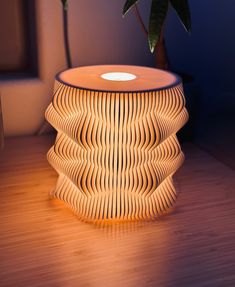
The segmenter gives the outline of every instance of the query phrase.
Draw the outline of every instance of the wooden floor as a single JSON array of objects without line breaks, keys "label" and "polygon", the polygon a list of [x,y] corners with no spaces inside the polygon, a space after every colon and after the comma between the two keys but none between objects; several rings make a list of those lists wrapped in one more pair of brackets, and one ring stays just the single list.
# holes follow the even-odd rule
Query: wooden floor
[{"label": "wooden floor", "polygon": [[5,150],[0,153],[0,215],[1,219],[0,232],[0,286],[32,287],[37,286],[67,287],[122,286],[141,287],[150,286],[163,287],[170,286],[174,287],[235,286],[235,172],[194,146],[189,144],[184,146],[186,157],[185,164],[175,176],[176,185],[180,193],[175,211],[171,214],[158,221],[143,223],[128,223],[102,226],[83,223],[61,202],[50,199],[48,195],[55,185],[57,176],[47,163],[45,155],[54,138],[43,137],[15,138],[7,140]]}]

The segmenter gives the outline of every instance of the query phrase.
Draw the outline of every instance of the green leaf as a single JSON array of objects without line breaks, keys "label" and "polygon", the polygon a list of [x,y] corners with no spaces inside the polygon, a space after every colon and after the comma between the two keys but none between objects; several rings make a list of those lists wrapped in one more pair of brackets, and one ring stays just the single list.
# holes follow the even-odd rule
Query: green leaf
[{"label": "green leaf", "polygon": [[62,4],[64,9],[67,10],[68,6],[68,0],[61,0]]},{"label": "green leaf", "polygon": [[140,0],[127,0],[125,3],[123,10],[123,16],[125,16],[132,7],[136,4],[138,4],[136,3]]},{"label": "green leaf", "polygon": [[190,11],[189,7],[188,2],[187,0],[170,0],[172,6],[175,10],[182,23],[184,27],[187,32],[191,32],[191,18]]},{"label": "green leaf", "polygon": [[162,27],[167,14],[168,8],[168,0],[152,0],[151,12],[150,13],[149,27],[148,40],[150,49],[152,53],[153,53],[157,43],[160,37]]}]

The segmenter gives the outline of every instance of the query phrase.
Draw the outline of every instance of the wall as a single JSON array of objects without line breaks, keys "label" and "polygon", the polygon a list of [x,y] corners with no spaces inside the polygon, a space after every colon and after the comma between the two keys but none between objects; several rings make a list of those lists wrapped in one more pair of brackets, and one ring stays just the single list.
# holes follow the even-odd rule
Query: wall
[{"label": "wall", "polygon": [[186,85],[186,100],[190,107],[190,121],[188,126],[195,143],[215,157],[231,167],[235,170],[235,154],[234,150],[235,134],[234,130],[235,122],[235,38],[233,30],[235,26],[235,19],[234,14],[235,8],[235,4],[233,0],[215,0],[199,1],[189,0],[192,13],[192,21],[193,25],[192,34],[190,37],[185,33],[172,11],[169,16],[166,36],[167,38],[167,45],[173,69],[183,71],[193,76],[194,80],[190,85]]},{"label": "wall", "polygon": [[235,26],[235,19],[234,15],[235,5],[233,0],[224,0],[226,1],[215,0],[199,1],[189,0],[192,14],[192,22],[193,26],[191,36],[187,36],[172,10],[169,16],[166,35],[168,51],[171,59],[171,64],[174,69],[183,71],[193,76],[194,80],[194,86],[198,89],[197,98],[198,105],[197,108],[197,119],[198,123],[196,131],[196,135],[201,136],[209,131],[204,130],[205,122],[213,117],[228,113],[233,113],[235,110],[235,88],[234,84],[235,68],[235,58],[234,54],[235,48],[235,37],[232,31]]},{"label": "wall", "polygon": [[[146,40],[134,16],[130,14],[123,20],[121,13],[124,0],[117,0],[113,1],[107,0],[69,0],[69,32],[73,66],[96,64],[109,64],[113,63],[143,65],[153,65],[154,60],[148,49]],[[6,136],[33,134],[38,130],[44,120],[44,112],[51,99],[53,87],[53,82],[54,76],[57,72],[66,68],[63,46],[62,19],[61,5],[59,0],[50,1],[44,0],[36,0],[37,20],[37,33],[38,41],[40,78],[34,79],[15,80],[0,82],[0,91],[2,99],[4,126]],[[143,17],[148,16],[149,7],[142,5]]]},{"label": "wall", "polygon": [[[142,31],[136,18],[132,10],[124,19],[122,16],[122,9],[125,1],[121,0],[109,1],[111,0],[94,0],[90,1],[80,0],[70,0],[70,26],[72,29],[70,30],[71,48],[73,61],[75,65],[104,64],[120,64],[153,65],[153,58],[149,50],[145,35]],[[149,5],[146,5],[146,1],[141,1],[140,10],[144,19],[148,18],[149,10]]]},{"label": "wall", "polygon": [[56,1],[48,1],[41,0],[36,1],[37,19],[37,30],[39,59],[39,72],[40,78],[3,81],[0,82],[0,90],[2,101],[3,116],[5,136],[32,134],[35,133],[43,121],[43,114],[46,106],[49,102],[51,97],[53,84],[53,75],[59,70],[65,68],[65,62],[63,48],[61,27],[62,23],[60,5],[55,5]]},{"label": "wall", "polygon": [[[25,61],[24,54],[25,44],[23,40],[24,36],[24,32],[22,27],[23,23],[23,16],[21,12],[22,10],[22,2],[18,0],[1,0],[0,19],[0,37],[1,41],[0,50],[0,69],[4,70],[21,68]],[[9,21],[9,14],[10,16],[11,21]]]},{"label": "wall", "polygon": [[[234,86],[235,64],[235,38],[231,32],[235,24],[234,9],[234,0],[223,1],[217,0],[197,1],[189,0],[192,13],[193,31],[190,37],[186,34],[172,11],[169,15],[166,32],[167,45],[172,68],[189,73],[194,77],[193,87],[197,90],[197,119],[199,123],[196,128],[196,133],[199,137],[206,133],[203,123],[208,122],[208,118],[215,117],[219,114],[232,114],[235,106],[235,90]],[[120,15],[124,1],[120,0],[113,1],[105,0],[69,0],[69,32],[73,64],[74,66],[94,64],[119,63],[153,66],[155,61],[149,52],[146,40],[132,12],[123,19]],[[0,91],[2,98],[5,134],[10,136],[15,135],[32,134],[36,132],[44,120],[44,112],[51,99],[53,86],[53,79],[55,74],[66,67],[63,46],[61,7],[60,1],[37,0],[37,32],[39,51],[39,58],[40,78],[0,82]],[[140,8],[146,20],[149,12],[149,7],[143,0]]]}]

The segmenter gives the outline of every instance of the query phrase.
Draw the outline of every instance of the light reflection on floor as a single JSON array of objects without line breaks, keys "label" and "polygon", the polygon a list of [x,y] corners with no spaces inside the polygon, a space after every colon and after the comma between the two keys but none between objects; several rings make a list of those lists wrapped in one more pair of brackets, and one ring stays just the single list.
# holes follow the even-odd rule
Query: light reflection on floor
[{"label": "light reflection on floor", "polygon": [[181,191],[175,209],[172,214],[152,222],[129,222],[117,224],[99,225],[88,224],[78,220],[77,216],[60,201],[51,200],[48,194],[55,185],[58,176],[48,165],[45,155],[53,141],[35,137],[22,139],[11,139],[0,158],[0,287],[95,287],[99,286],[110,287],[179,287],[185,286],[196,287],[209,286],[214,287],[235,286],[234,261],[235,254],[234,241],[235,221],[234,223],[235,181],[234,171],[224,165],[192,145],[184,147],[186,154],[186,162],[175,177],[177,185]]},{"label": "light reflection on floor", "polygon": [[[113,225],[108,224],[103,226],[79,223],[76,229],[76,237],[73,233],[73,240],[62,245],[60,249],[60,254],[64,254],[64,258],[65,262],[57,266],[59,274],[67,273],[70,274],[77,274],[81,286],[147,286],[153,282],[166,282],[166,277],[168,273],[167,265],[160,263],[165,261],[164,258],[168,252],[169,246],[173,244],[174,238],[173,233],[165,228],[158,228],[163,223],[160,221],[156,222],[135,222],[117,223]],[[62,235],[60,229],[53,229],[53,235],[58,239]]]}]

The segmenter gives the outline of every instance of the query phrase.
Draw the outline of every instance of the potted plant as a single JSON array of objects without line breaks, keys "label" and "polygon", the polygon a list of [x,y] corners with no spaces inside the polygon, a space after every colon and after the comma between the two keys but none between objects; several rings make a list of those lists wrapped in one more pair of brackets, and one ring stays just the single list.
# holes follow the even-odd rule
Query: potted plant
[{"label": "potted plant", "polygon": [[151,53],[156,52],[156,68],[167,69],[169,68],[169,63],[166,50],[164,38],[164,30],[166,17],[168,12],[169,6],[172,6],[179,18],[186,31],[189,33],[191,32],[191,20],[190,11],[188,3],[188,0],[152,0],[150,13],[149,20],[149,25],[147,29],[143,21],[138,8],[138,4],[139,0],[127,0],[124,5],[123,10],[123,16],[125,16],[130,10],[134,8],[135,12],[143,31],[147,36],[150,49]]},{"label": "potted plant", "polygon": [[[138,2],[144,0],[126,0],[123,9],[123,16],[125,16],[129,11],[133,9],[143,31],[147,37],[149,45],[150,51],[153,53],[155,50],[156,60],[156,67],[162,69],[168,70],[170,68],[164,39],[164,35],[165,21],[167,16],[168,10],[170,6],[174,9],[179,19],[187,32],[190,33],[191,31],[191,18],[188,0],[152,0],[149,19],[149,24],[147,29],[141,16],[138,6]],[[181,141],[189,140],[193,140],[193,134],[195,122],[195,111],[196,104],[195,102],[196,98],[195,96],[196,90],[193,84],[193,79],[190,75],[177,71],[177,72],[182,78],[184,84],[184,88],[187,99],[186,104],[188,110],[191,116],[189,121],[185,127],[181,131],[178,135]]]}]

